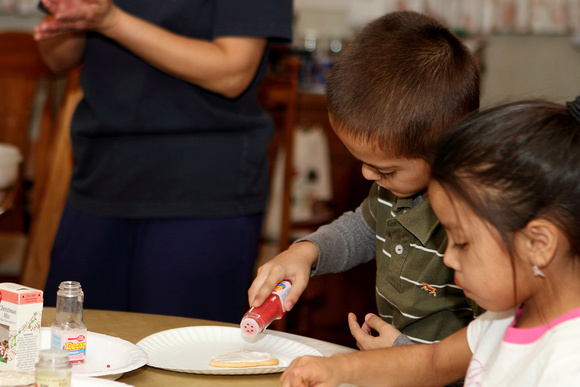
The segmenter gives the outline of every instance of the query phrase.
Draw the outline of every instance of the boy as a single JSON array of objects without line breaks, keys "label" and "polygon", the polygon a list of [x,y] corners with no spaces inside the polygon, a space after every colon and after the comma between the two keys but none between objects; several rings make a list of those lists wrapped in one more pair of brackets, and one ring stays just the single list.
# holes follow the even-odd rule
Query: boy
[{"label": "boy", "polygon": [[[414,343],[434,343],[465,326],[473,317],[474,312],[459,287],[454,284],[453,272],[444,265],[442,259],[447,243],[446,234],[431,209],[427,195],[431,164],[440,136],[457,121],[479,107],[479,72],[476,62],[466,47],[445,27],[430,17],[414,12],[394,12],[386,15],[370,23],[341,56],[328,78],[326,91],[330,122],[337,135],[353,155],[362,162],[362,176],[374,182],[368,197],[354,212],[348,212],[329,225],[302,239],[261,267],[248,293],[250,305],[260,305],[279,281],[286,279],[292,282],[292,289],[285,302],[286,309],[290,310],[307,285],[309,276],[344,271],[375,258],[377,262],[376,293],[378,311],[382,320],[373,315],[367,315],[365,323],[359,328],[354,315],[349,316],[351,331],[362,349]],[[371,335],[371,329],[379,331],[378,338]]]}]

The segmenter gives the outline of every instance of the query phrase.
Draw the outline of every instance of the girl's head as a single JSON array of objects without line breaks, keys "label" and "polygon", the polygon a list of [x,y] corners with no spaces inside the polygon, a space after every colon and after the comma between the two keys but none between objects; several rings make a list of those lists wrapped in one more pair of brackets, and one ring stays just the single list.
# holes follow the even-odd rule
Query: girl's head
[{"label": "girl's head", "polygon": [[[475,114],[462,121],[443,137],[441,146],[432,166],[431,201],[436,214],[440,217],[448,232],[449,240],[445,262],[458,271],[452,258],[456,256],[469,256],[465,251],[486,235],[494,238],[491,244],[476,245],[478,251],[469,251],[487,264],[501,258],[510,265],[514,295],[520,303],[526,296],[526,287],[519,285],[532,275],[534,265],[549,274],[549,253],[543,249],[546,238],[543,232],[557,233],[559,238],[551,239],[550,251],[561,254],[563,247],[569,259],[580,257],[580,162],[580,114],[574,115],[564,106],[544,101],[525,101],[509,104]],[[494,283],[501,279],[500,268],[487,274]],[[500,307],[481,304],[481,306],[496,310]],[[445,224],[454,218],[458,224]],[[465,277],[470,283],[460,285],[473,286],[470,279]],[[506,300],[513,304],[514,298]],[[580,99],[576,103],[580,109]]]}]

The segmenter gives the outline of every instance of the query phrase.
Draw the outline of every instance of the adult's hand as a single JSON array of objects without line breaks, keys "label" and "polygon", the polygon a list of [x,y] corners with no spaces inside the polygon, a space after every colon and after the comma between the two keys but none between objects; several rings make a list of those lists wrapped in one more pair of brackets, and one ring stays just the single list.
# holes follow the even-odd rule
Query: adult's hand
[{"label": "adult's hand", "polygon": [[111,0],[43,0],[44,7],[51,13],[52,18],[48,18],[40,24],[34,29],[36,39],[39,40],[51,38],[63,34],[74,32],[91,30],[104,33],[115,25],[119,10]]}]

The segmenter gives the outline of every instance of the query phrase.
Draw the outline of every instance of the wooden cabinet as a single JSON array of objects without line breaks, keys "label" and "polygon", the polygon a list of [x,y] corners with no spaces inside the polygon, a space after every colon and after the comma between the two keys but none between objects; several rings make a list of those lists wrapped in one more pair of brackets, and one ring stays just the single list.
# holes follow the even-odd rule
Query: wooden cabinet
[{"label": "wooden cabinet", "polygon": [[333,187],[333,197],[331,204],[336,209],[336,215],[340,215],[346,211],[355,209],[368,194],[371,184],[368,180],[364,179],[361,173],[361,162],[354,158],[336,135],[332,129],[329,122],[324,94],[301,92],[298,97],[298,123],[309,125],[321,125],[324,129],[328,138],[330,151]]},{"label": "wooden cabinet", "polygon": [[[349,331],[347,319],[348,312],[355,312],[361,322],[367,312],[376,313],[375,294],[375,260],[340,274],[329,274],[312,278],[307,289],[293,310],[284,317],[283,326],[286,331],[320,339],[352,347],[357,347]],[[333,185],[333,198],[330,205],[334,211],[332,219],[347,211],[354,210],[368,194],[371,183],[361,176],[361,163],[351,155],[333,131],[329,122],[324,95],[301,92],[298,98],[298,124],[322,125],[328,137],[330,153]]]}]

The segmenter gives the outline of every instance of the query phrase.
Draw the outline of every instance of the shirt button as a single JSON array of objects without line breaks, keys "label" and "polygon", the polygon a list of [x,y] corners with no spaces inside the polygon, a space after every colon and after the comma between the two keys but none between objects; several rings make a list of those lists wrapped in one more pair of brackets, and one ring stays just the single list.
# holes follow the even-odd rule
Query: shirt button
[{"label": "shirt button", "polygon": [[395,252],[400,255],[403,253],[403,246],[399,244],[395,248]]}]

